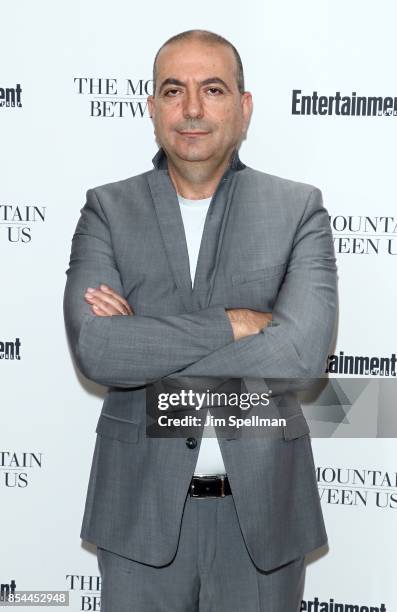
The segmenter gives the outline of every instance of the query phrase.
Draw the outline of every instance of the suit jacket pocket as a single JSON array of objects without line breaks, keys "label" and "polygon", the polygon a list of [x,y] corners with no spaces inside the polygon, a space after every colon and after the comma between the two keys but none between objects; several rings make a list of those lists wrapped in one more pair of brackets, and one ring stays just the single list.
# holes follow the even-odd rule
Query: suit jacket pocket
[{"label": "suit jacket pocket", "polygon": [[136,443],[138,439],[139,424],[136,422],[111,415],[106,413],[102,413],[99,418],[96,429],[96,433],[104,437],[117,440],[121,442],[130,443]]},{"label": "suit jacket pocket", "polygon": [[282,262],[282,263],[265,267],[260,269],[248,270],[233,274],[232,277],[232,284],[237,285],[254,281],[265,281],[268,279],[281,275],[284,271],[287,265],[287,262]]}]

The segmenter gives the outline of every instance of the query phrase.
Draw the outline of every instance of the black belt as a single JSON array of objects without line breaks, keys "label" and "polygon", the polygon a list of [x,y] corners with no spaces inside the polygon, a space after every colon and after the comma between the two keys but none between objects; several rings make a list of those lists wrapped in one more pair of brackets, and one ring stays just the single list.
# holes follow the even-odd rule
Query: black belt
[{"label": "black belt", "polygon": [[193,476],[189,486],[189,493],[191,497],[223,497],[227,495],[231,495],[231,489],[227,475],[212,475],[208,476]]}]

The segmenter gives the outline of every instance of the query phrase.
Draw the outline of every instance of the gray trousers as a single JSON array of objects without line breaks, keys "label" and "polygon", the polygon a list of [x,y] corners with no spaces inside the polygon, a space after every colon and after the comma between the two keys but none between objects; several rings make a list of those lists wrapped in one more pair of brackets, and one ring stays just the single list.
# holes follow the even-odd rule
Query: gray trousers
[{"label": "gray trousers", "polygon": [[305,569],[304,556],[270,572],[259,571],[253,564],[247,551],[239,525],[232,495],[221,498],[195,498],[187,496],[182,521],[180,537],[177,552],[171,563],[161,567],[154,567],[128,559],[101,548],[97,549],[98,563],[101,576],[101,612],[299,612],[304,585]]}]

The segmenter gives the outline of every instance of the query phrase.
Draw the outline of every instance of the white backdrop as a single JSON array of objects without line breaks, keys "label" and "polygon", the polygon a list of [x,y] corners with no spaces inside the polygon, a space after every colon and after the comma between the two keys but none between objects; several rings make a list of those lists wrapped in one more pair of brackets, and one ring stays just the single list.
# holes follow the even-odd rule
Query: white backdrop
[{"label": "white backdrop", "polygon": [[[396,350],[395,305],[397,294],[395,272],[397,250],[395,164],[397,114],[372,116],[291,114],[293,90],[301,90],[302,95],[340,96],[397,97],[395,81],[397,8],[392,1],[284,1],[269,3],[257,0],[242,4],[203,0],[196,7],[172,0],[164,4],[68,0],[60,2],[22,0],[2,6],[0,47],[0,246],[1,278],[0,361],[1,388],[0,429],[0,502],[1,520],[0,583],[8,584],[14,579],[19,590],[70,590],[70,610],[99,610],[98,571],[94,550],[78,538],[103,389],[82,379],[73,366],[66,342],[62,312],[62,300],[72,236],[87,189],[149,170],[156,147],[145,103],[145,87],[150,80],[153,55],[168,36],[195,27],[216,31],[232,41],[242,54],[247,86],[254,96],[254,116],[240,156],[247,165],[284,177],[314,184],[322,189],[325,205],[334,221],[339,273],[340,316],[336,355],[389,357]],[[397,594],[395,589],[397,528],[396,444],[383,426],[383,439],[313,439],[316,466],[327,468],[318,479],[331,547],[308,565],[303,610],[397,611]],[[125,117],[92,117],[91,108],[103,107],[105,99],[116,112],[122,101]],[[9,89],[19,86],[21,106],[1,105]],[[98,91],[98,79],[110,79],[118,95]],[[392,391],[389,396],[389,416],[394,408]],[[384,477],[373,478],[373,471],[380,471]],[[97,88],[90,94],[89,78]],[[386,372],[372,377],[392,378]],[[364,490],[367,503],[356,493]],[[135,89],[127,92],[128,78]],[[396,427],[395,415],[388,422]]]}]

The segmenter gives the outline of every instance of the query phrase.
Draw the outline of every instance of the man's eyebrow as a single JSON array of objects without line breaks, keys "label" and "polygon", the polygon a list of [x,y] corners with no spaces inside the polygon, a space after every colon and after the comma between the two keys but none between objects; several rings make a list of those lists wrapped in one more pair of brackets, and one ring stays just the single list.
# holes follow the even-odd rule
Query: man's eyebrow
[{"label": "man's eyebrow", "polygon": [[184,86],[185,84],[181,81],[177,79],[173,78],[167,78],[162,82],[160,87],[159,90],[159,94],[165,86],[168,85]]},{"label": "man's eyebrow", "polygon": [[215,83],[222,85],[229,93],[231,91],[229,87],[221,78],[217,77],[213,77],[206,79],[199,84],[203,86]]},{"label": "man's eyebrow", "polygon": [[[203,86],[215,83],[222,85],[228,92],[232,92],[231,91],[227,84],[219,77],[210,77],[200,82],[200,86]],[[159,90],[159,94],[166,85],[185,86],[186,84],[178,79],[172,78],[166,78],[161,84]]]}]

